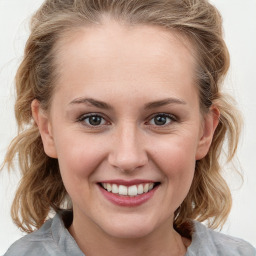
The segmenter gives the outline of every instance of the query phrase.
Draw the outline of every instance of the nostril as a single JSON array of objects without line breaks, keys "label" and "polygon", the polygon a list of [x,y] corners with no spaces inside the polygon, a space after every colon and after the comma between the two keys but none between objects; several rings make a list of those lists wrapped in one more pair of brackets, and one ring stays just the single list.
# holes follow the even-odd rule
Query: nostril
[{"label": "nostril", "polygon": [[134,150],[130,149],[130,151],[127,147],[126,149],[122,148],[121,149],[117,149],[109,155],[108,160],[110,164],[111,165],[117,169],[123,172],[131,172],[141,168],[144,166],[148,163],[148,158],[147,153],[143,150],[138,150],[140,149]]},{"label": "nostril", "polygon": [[117,153],[117,155],[109,157],[109,163],[115,168],[123,172],[131,172],[141,168],[147,163],[147,161],[146,156],[144,160],[142,156],[141,157],[141,158],[130,154],[129,156],[123,156],[119,154],[119,156]]},{"label": "nostril", "polygon": [[116,135],[113,140],[109,154],[108,159],[109,163],[116,168],[123,172],[133,171],[144,166],[148,162],[148,158],[146,150],[144,148],[144,144],[140,136],[143,136],[138,133],[138,129],[132,123],[132,127],[126,123],[126,125],[121,125]]}]

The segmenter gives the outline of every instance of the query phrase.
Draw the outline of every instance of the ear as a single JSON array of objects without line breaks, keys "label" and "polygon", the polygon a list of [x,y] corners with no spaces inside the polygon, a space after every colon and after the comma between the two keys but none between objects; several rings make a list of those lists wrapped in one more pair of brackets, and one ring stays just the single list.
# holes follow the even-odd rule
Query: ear
[{"label": "ear", "polygon": [[38,127],[42,140],[44,148],[45,153],[50,157],[53,158],[57,158],[57,155],[54,140],[52,134],[52,127],[49,116],[48,116],[46,112],[41,109],[40,104],[38,100],[33,100],[31,104],[32,116]]},{"label": "ear", "polygon": [[203,122],[201,136],[198,145],[196,155],[196,160],[199,160],[206,156],[208,152],[211,145],[213,136],[216,128],[219,122],[220,114],[220,113],[217,107],[216,106],[212,106],[207,114],[205,114],[203,118],[204,118]]}]

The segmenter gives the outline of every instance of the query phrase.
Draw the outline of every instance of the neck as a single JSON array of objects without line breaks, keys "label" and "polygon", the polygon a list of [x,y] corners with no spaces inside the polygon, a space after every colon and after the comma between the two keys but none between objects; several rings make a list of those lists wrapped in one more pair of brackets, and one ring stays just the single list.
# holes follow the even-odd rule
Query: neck
[{"label": "neck", "polygon": [[173,229],[172,225],[163,225],[153,232],[143,237],[135,238],[120,238],[111,236],[103,231],[98,227],[92,226],[95,225],[86,221],[80,222],[78,219],[74,218],[73,222],[69,229],[70,233],[76,241],[79,247],[86,256],[104,255],[107,256],[119,255],[128,256],[156,256],[154,255],[163,256],[184,256],[186,253],[186,246],[184,245],[184,241],[180,235]]}]

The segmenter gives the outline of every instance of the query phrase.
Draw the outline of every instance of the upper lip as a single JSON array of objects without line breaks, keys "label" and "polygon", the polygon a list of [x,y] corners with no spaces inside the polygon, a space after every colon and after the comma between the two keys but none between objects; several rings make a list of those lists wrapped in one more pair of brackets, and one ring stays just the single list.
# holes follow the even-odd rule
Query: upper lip
[{"label": "upper lip", "polygon": [[146,183],[156,183],[157,181],[141,179],[127,180],[117,179],[113,179],[115,180],[105,180],[98,182],[101,183],[105,183],[121,185],[129,186],[141,184]]}]

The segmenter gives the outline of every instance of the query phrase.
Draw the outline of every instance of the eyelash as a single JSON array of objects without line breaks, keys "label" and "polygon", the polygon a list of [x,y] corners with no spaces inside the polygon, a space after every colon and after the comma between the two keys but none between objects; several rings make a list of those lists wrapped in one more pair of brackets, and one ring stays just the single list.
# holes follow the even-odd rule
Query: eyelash
[{"label": "eyelash", "polygon": [[[102,125],[106,125],[106,124],[111,122],[106,121],[106,119],[103,115],[102,117],[102,114],[95,113],[91,113],[89,114],[85,114],[81,116],[77,119],[78,122],[83,123],[83,125],[87,126],[94,129],[99,129]],[[85,123],[85,120],[90,118],[93,117],[101,118],[101,122],[103,120],[105,120],[106,123],[98,125],[94,125],[87,123]]]},{"label": "eyelash", "polygon": [[[83,123],[83,125],[87,126],[91,128],[96,129],[102,128],[102,126],[111,124],[111,122],[107,121],[105,117],[101,114],[97,113],[92,113],[88,114],[85,114],[81,116],[77,119],[78,122]],[[175,116],[171,114],[163,113],[158,113],[151,115],[148,120],[150,121],[145,122],[145,124],[159,128],[168,126],[172,124],[173,122],[177,122],[178,120],[179,119]],[[89,118],[93,117],[100,118],[102,123],[102,120],[106,121],[105,122],[104,124],[94,125],[93,125],[89,123],[85,123],[85,120],[89,119]],[[156,118],[158,117],[164,118],[168,118],[170,119],[169,122],[162,125],[151,124],[150,122]]]},{"label": "eyelash", "polygon": [[151,120],[153,120],[158,117],[165,118],[169,118],[169,120],[170,118],[169,123],[161,125],[150,124],[150,125],[158,127],[158,128],[165,127],[172,124],[173,122],[177,122],[178,121],[177,117],[171,114],[163,113],[159,113],[151,115],[151,117],[150,117],[148,122],[146,123],[150,123]]}]

